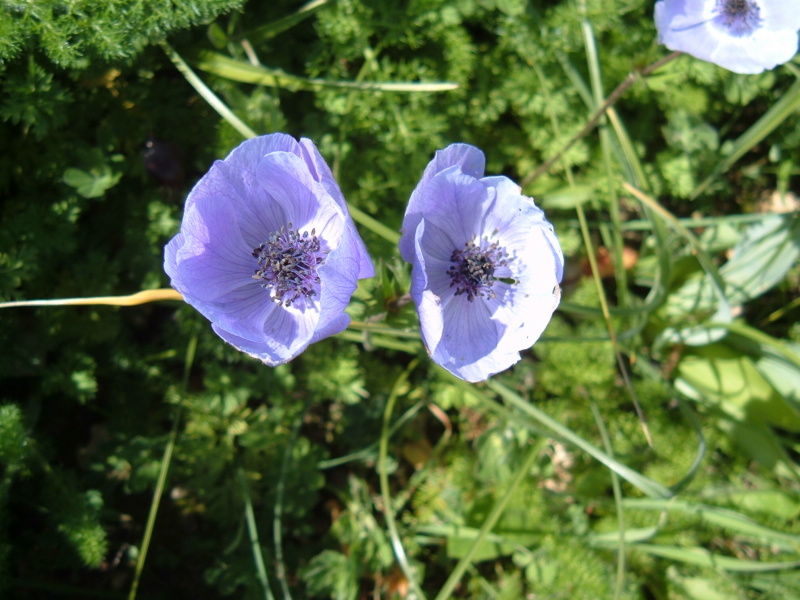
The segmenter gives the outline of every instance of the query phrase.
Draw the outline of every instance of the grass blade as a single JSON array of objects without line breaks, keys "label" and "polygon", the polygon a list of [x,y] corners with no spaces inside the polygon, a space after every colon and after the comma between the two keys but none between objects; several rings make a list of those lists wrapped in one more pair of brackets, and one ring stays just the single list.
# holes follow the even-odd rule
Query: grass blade
[{"label": "grass blade", "polygon": [[393,551],[398,562],[411,588],[420,600],[425,600],[425,596],[419,585],[416,571],[409,561],[401,540],[393,512],[389,483],[387,462],[388,456],[388,444],[391,429],[390,425],[392,412],[398,396],[405,385],[410,374],[418,364],[419,360],[415,358],[397,379],[389,395],[384,412],[379,448],[377,467],[384,513]]},{"label": "grass blade", "polygon": [[176,67],[184,76],[190,84],[209,104],[213,109],[246,139],[257,137],[257,133],[255,132],[233,113],[230,109],[194,72],[191,68],[175,50],[170,45],[165,42],[161,42],[161,47]]},{"label": "grass blade", "polygon": [[745,154],[774,130],[794,112],[800,109],[800,79],[794,83],[766,113],[732,144],[731,153],[720,162],[706,179],[694,189],[689,198],[694,199],[705,191],[714,179],[725,172]]},{"label": "grass blade", "polygon": [[254,43],[261,43],[266,41],[287,30],[311,16],[319,9],[331,0],[311,0],[292,14],[278,20],[257,28],[231,37],[235,40],[246,39]]},{"label": "grass blade", "polygon": [[486,518],[468,551],[459,561],[438,593],[435,600],[446,600],[452,597],[452,592],[465,572],[472,563],[472,558],[496,524],[514,493],[523,480],[530,472],[539,454],[539,447],[531,446],[526,457],[500,500],[494,504],[490,513]]},{"label": "grass blade", "polygon": [[[486,385],[510,404],[552,432],[557,437],[576,446],[606,466],[647,495],[653,498],[667,499],[673,496],[673,492],[668,488],[621,463],[597,447],[576,434],[570,429],[559,423],[514,392],[497,382],[489,381]],[[494,404],[493,400],[489,399],[482,391],[469,386],[470,394],[479,394],[486,399],[488,403]]]},{"label": "grass blade", "polygon": [[261,585],[266,600],[274,600],[269,583],[262,551],[251,497],[248,485],[243,468],[239,465],[238,470],[238,478],[244,503],[245,515],[253,558],[256,567],[257,577]]},{"label": "grass blade", "polygon": [[[183,406],[182,402],[178,404],[172,427],[162,459],[156,486],[154,490],[140,552],[136,564],[132,585],[127,600],[135,600],[153,533],[158,510],[165,485],[174,448],[176,443],[179,425],[181,421]],[[185,394],[188,388],[189,377],[195,354],[198,340],[197,336],[192,336],[187,347],[183,376],[181,386],[181,400]]]},{"label": "grass blade", "polygon": [[317,78],[307,78],[289,74],[279,69],[272,69],[255,65],[226,56],[217,52],[200,50],[191,58],[191,62],[200,70],[237,82],[279,87],[292,91],[319,91],[327,89],[347,89],[361,91],[400,92],[439,92],[457,89],[459,84],[447,82],[370,82],[340,81]]},{"label": "grass blade", "polygon": [[692,565],[730,572],[749,573],[789,570],[797,569],[800,565],[800,561],[759,562],[734,558],[713,553],[703,547],[683,547],[660,545],[638,544],[631,546],[638,550],[652,555]]}]

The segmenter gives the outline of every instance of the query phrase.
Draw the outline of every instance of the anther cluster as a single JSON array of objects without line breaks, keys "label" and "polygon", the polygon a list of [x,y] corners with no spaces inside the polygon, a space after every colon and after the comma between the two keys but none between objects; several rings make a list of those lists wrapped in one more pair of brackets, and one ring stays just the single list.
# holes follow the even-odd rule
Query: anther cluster
[{"label": "anther cluster", "polygon": [[495,272],[498,267],[507,266],[509,261],[509,254],[496,242],[490,242],[486,236],[476,244],[476,237],[466,243],[463,250],[457,249],[453,251],[449,261],[454,264],[447,271],[447,275],[451,277],[450,287],[456,286],[455,296],[466,294],[469,302],[473,301],[476,297],[495,298],[496,294],[493,289],[493,285],[496,280]]},{"label": "anther cluster", "polygon": [[715,10],[718,12],[721,23],[729,30],[731,34],[738,36],[749,35],[761,25],[760,8],[755,0],[716,0]]},{"label": "anther cluster", "polygon": [[325,262],[325,251],[321,251],[321,243],[314,229],[300,233],[289,222],[288,227],[282,227],[280,231],[271,234],[266,242],[255,248],[252,254],[257,259],[259,266],[252,279],[260,280],[262,287],[271,291],[270,299],[289,307],[299,297],[310,298],[317,295],[320,279],[316,269]]}]

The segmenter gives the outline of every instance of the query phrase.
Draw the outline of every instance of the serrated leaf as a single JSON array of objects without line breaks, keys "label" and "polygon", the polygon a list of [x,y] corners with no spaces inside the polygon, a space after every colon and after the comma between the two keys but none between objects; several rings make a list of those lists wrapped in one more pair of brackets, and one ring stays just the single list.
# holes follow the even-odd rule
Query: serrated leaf
[{"label": "serrated leaf", "polygon": [[86,198],[98,198],[103,196],[107,190],[111,188],[117,184],[122,176],[122,172],[114,172],[106,164],[87,171],[75,168],[69,168],[65,170],[63,177],[63,181],[68,185],[73,188],[82,196]]}]

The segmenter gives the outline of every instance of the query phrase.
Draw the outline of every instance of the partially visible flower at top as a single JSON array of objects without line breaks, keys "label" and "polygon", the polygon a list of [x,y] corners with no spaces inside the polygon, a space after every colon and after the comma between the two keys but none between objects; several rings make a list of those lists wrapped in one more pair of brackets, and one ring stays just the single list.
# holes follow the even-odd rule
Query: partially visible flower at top
[{"label": "partially visible flower at top", "polygon": [[744,74],[756,74],[791,60],[798,50],[798,37],[797,32],[800,27],[800,5],[797,0],[659,0],[655,6],[655,21],[661,43],[671,50],[682,51],[700,59],[714,63],[731,71]]},{"label": "partially visible flower at top", "polygon": [[520,361],[519,352],[533,345],[547,325],[560,299],[559,283],[563,273],[563,255],[553,229],[533,200],[522,195],[520,187],[505,176],[484,177],[485,156],[478,148],[465,144],[453,144],[438,152],[429,164],[410,199],[403,223],[400,251],[404,259],[412,265],[411,295],[417,305],[423,342],[434,361],[458,377],[471,382],[482,381]]},{"label": "partially visible flower at top", "polygon": [[277,133],[245,141],[222,161],[217,161],[195,186],[187,198],[180,232],[166,245],[164,266],[173,286],[187,301],[212,322],[215,333],[237,348],[271,366],[285,363],[300,354],[309,344],[344,330],[351,320],[344,312],[359,279],[374,276],[373,264],[348,212],[344,198],[327,165],[312,141]]}]

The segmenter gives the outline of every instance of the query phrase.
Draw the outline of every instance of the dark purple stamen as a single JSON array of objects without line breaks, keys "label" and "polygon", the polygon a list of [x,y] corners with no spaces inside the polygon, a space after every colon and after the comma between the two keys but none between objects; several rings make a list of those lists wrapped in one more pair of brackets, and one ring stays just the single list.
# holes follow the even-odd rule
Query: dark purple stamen
[{"label": "dark purple stamen", "polygon": [[760,15],[760,8],[755,0],[716,0],[715,9],[719,15],[719,22],[734,35],[739,36],[748,35],[760,26],[762,22]]},{"label": "dark purple stamen", "polygon": [[271,291],[270,299],[289,307],[299,297],[309,298],[317,295],[320,279],[316,269],[325,262],[326,251],[321,250],[321,242],[315,233],[315,229],[301,233],[293,228],[290,222],[287,227],[282,227],[280,231],[271,234],[266,242],[255,248],[252,254],[257,259],[259,266],[252,278],[261,281],[262,287]]},{"label": "dark purple stamen", "polygon": [[451,277],[450,287],[456,286],[455,296],[466,294],[468,301],[473,301],[477,297],[484,297],[490,299],[496,297],[493,287],[494,282],[499,279],[494,275],[497,268],[507,266],[509,262],[509,254],[496,242],[490,242],[486,236],[476,244],[477,235],[471,240],[466,242],[464,250],[455,249],[449,261],[454,264],[447,271],[447,275]]}]

